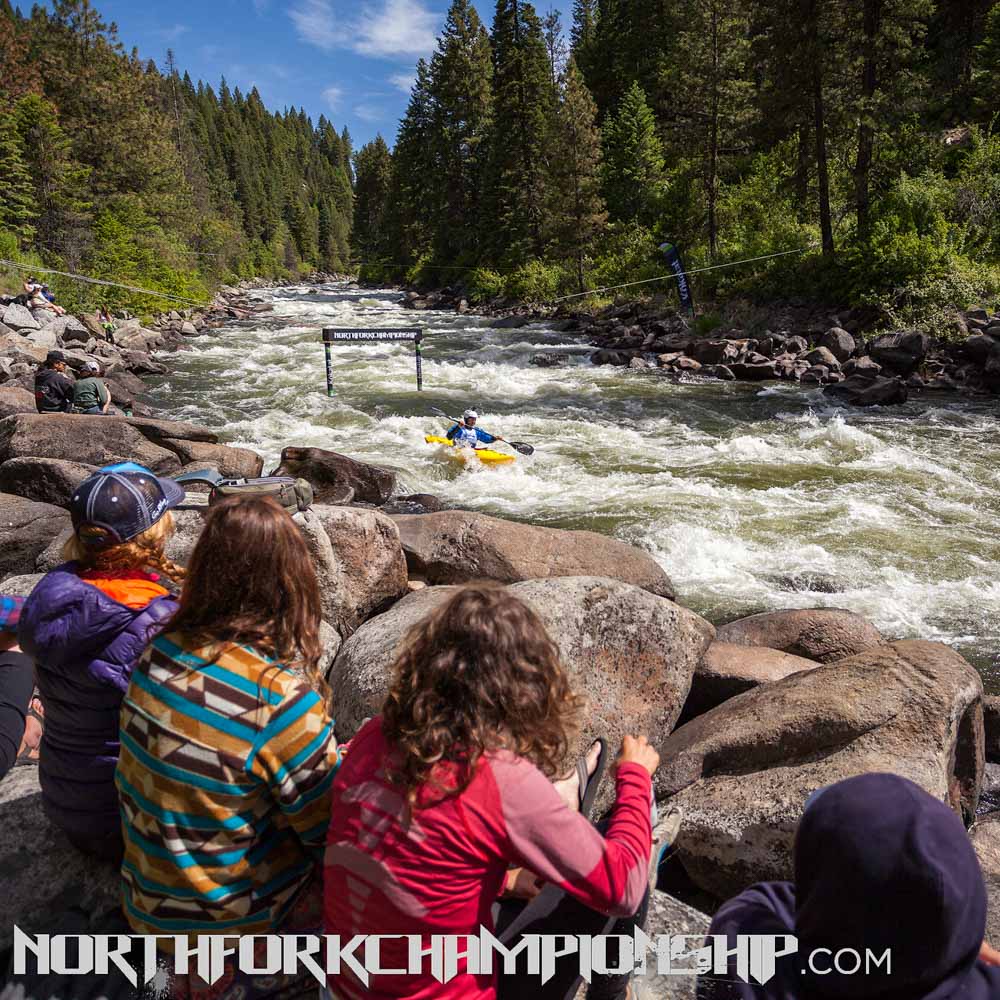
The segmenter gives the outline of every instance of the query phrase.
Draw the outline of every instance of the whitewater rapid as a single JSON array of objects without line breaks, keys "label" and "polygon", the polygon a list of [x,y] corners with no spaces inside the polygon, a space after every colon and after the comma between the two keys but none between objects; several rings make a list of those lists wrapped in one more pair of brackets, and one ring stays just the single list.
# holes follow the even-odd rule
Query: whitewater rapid
[{"label": "whitewater rapid", "polygon": [[[496,330],[484,318],[402,310],[399,292],[327,286],[314,293],[302,286],[257,295],[274,303],[274,313],[212,331],[167,360],[172,372],[153,387],[154,404],[165,414],[215,427],[224,441],[261,451],[270,470],[285,445],[324,447],[398,470],[402,493],[434,493],[450,504],[535,523],[607,532],[649,550],[671,574],[682,602],[717,622],[766,609],[820,606],[849,608],[870,617],[888,636],[930,638],[952,643],[980,668],[989,688],[1000,691],[1000,471],[996,460],[1000,431],[996,403],[953,398],[917,401],[891,410],[851,411],[833,405],[817,390],[688,379],[677,384],[654,373],[591,366],[588,346],[538,323],[518,330]],[[536,446],[536,455],[511,465],[462,471],[422,440],[442,428],[428,408],[459,412],[470,404],[480,411],[480,426]],[[424,327],[424,393],[417,392],[410,344],[343,345],[334,348],[335,399],[326,398],[321,327]],[[530,366],[531,355],[548,350],[572,355],[566,368]]]}]

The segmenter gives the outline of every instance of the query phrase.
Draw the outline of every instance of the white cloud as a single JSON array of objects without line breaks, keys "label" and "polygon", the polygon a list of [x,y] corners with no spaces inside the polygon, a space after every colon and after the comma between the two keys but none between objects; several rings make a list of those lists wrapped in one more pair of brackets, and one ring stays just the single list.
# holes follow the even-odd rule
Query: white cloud
[{"label": "white cloud", "polygon": [[416,81],[416,75],[412,73],[401,73],[390,76],[389,81],[392,85],[406,94],[410,93]]},{"label": "white cloud", "polygon": [[438,16],[424,6],[422,0],[367,0],[361,3],[357,13],[349,15],[334,10],[332,0],[299,0],[290,10],[290,16],[298,33],[303,40],[325,50],[345,48],[362,55],[388,58],[428,55],[435,46]]},{"label": "white cloud", "polygon": [[384,117],[384,109],[373,104],[359,104],[354,107],[354,115],[362,121],[373,123],[381,122]]},{"label": "white cloud", "polygon": [[323,89],[322,95],[328,106],[333,111],[337,110],[344,93],[343,88],[333,85]]}]

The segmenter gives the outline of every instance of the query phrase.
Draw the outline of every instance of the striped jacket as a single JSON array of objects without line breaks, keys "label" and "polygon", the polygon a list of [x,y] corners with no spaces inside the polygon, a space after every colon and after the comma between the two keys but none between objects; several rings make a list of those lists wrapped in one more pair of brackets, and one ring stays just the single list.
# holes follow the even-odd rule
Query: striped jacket
[{"label": "striped jacket", "polygon": [[320,858],[330,811],[330,792],[340,760],[331,721],[314,687],[290,670],[246,647],[233,649],[209,663],[206,650],[186,649],[177,633],[157,637],[133,673],[121,712],[121,752],[116,778],[121,802],[125,851],[122,873],[124,910],[136,934],[267,933],[279,927]]}]

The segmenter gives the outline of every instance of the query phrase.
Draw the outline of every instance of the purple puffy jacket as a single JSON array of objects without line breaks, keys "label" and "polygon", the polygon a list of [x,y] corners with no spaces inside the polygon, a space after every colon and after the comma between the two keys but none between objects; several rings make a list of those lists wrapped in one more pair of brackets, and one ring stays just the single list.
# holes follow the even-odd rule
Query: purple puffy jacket
[{"label": "purple puffy jacket", "polygon": [[77,577],[74,563],[68,563],[46,574],[27,599],[20,618],[19,639],[22,649],[35,660],[37,685],[45,708],[45,723],[40,755],[40,780],[45,812],[52,822],[70,832],[96,836],[120,829],[119,804],[113,777],[119,756],[119,710],[135,664],[153,638],[179,607],[172,597],[158,597],[143,609],[134,611]]}]

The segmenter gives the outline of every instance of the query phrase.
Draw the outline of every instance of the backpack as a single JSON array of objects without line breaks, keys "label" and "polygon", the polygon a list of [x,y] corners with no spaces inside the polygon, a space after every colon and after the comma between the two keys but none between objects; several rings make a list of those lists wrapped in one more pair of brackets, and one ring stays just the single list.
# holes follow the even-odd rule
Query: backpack
[{"label": "backpack", "polygon": [[181,484],[194,482],[210,484],[212,488],[208,498],[208,505],[213,505],[231,496],[246,496],[261,495],[272,496],[287,510],[292,514],[307,510],[311,507],[314,497],[313,488],[307,480],[285,476],[274,476],[246,479],[225,479],[210,470],[198,472],[186,473],[174,479]]}]

